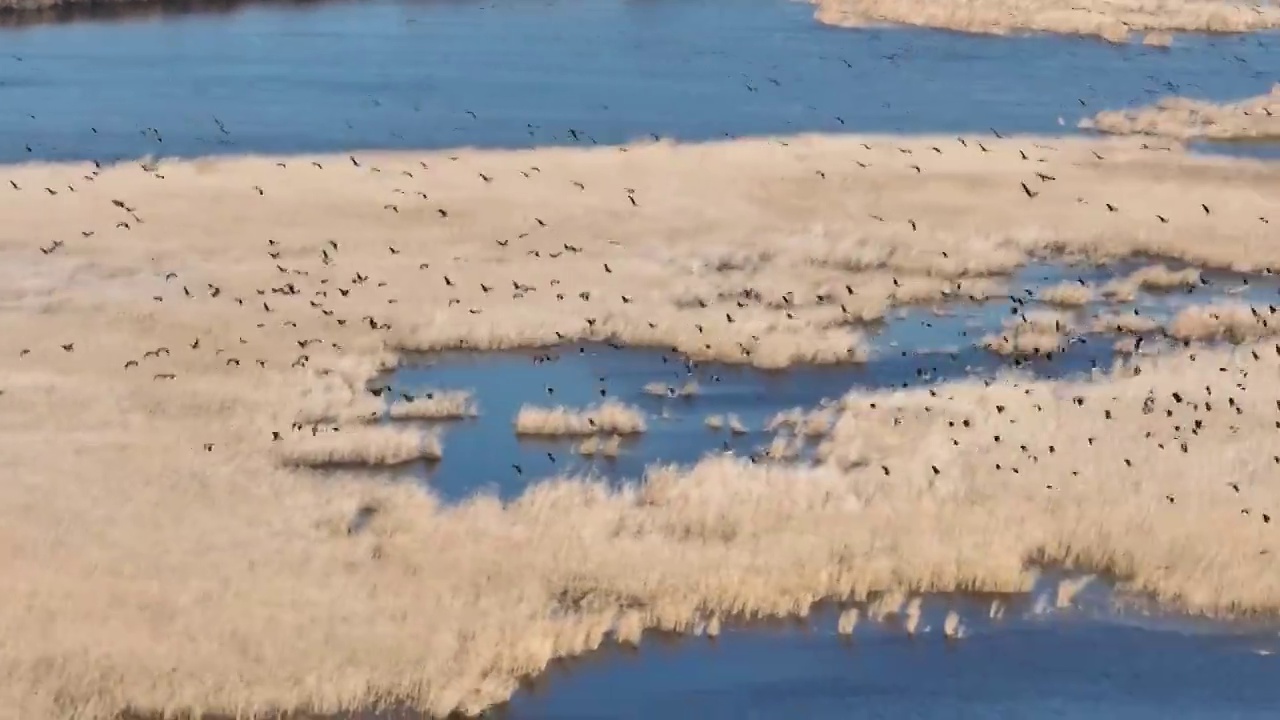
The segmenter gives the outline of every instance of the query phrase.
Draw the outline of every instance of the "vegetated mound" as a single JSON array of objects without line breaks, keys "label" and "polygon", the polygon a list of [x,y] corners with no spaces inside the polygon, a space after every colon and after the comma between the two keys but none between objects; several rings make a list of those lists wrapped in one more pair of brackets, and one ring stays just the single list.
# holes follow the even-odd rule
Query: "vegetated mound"
[{"label": "vegetated mound", "polygon": [[1216,103],[1204,100],[1179,97],[1163,98],[1153,105],[1128,110],[1104,111],[1079,122],[1080,127],[1112,134],[1131,134],[1161,136],[1185,140],[1204,139],[1213,140],[1280,139],[1280,84],[1276,84],[1269,93],[1236,102]]},{"label": "vegetated mound", "polygon": [[817,7],[816,18],[823,23],[848,27],[893,23],[999,35],[1022,31],[1097,36],[1113,42],[1125,42],[1133,32],[1147,33],[1147,44],[1168,45],[1170,31],[1210,32],[1220,33],[1257,31],[1280,27],[1280,7],[1269,1],[1243,2],[1232,0],[1086,0],[1068,3],[1048,0],[812,0]]}]

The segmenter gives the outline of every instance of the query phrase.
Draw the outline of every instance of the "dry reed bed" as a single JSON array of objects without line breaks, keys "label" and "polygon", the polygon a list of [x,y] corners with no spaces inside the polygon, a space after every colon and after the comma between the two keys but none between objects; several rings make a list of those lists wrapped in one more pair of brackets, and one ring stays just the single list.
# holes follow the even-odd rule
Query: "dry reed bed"
[{"label": "dry reed bed", "polygon": [[1280,323],[1274,313],[1267,308],[1260,309],[1242,304],[1214,304],[1189,307],[1182,310],[1173,318],[1166,330],[1167,334],[1174,339],[1184,341],[1206,341],[1225,340],[1234,344],[1246,343],[1280,334]]},{"label": "dry reed bed", "polygon": [[1201,272],[1194,268],[1186,268],[1182,270],[1174,270],[1163,264],[1155,264],[1143,267],[1122,278],[1113,279],[1104,285],[1101,292],[1104,297],[1117,302],[1132,302],[1141,290],[1168,291],[1194,288],[1201,283]]},{"label": "dry reed bed", "polygon": [[313,434],[297,434],[289,437],[279,445],[277,450],[280,461],[288,465],[303,466],[360,465],[365,466],[394,466],[418,460],[438,460],[443,458],[439,432],[428,432],[384,426],[369,426],[365,425],[330,430]]},{"label": "dry reed bed", "polygon": [[522,406],[515,419],[516,433],[523,435],[574,436],[605,434],[628,435],[643,433],[647,428],[644,411],[636,407],[612,400],[585,409],[574,409],[563,406],[543,407],[528,405]]},{"label": "dry reed bed", "polygon": [[478,415],[479,411],[469,391],[443,391],[437,390],[417,395],[409,399],[402,399],[395,402],[388,408],[388,417],[397,420],[452,420],[470,418]]},{"label": "dry reed bed", "polygon": [[1065,350],[1073,323],[1072,317],[1064,313],[1049,311],[1039,311],[1025,314],[1006,320],[1000,333],[987,336],[982,341],[983,346],[995,353],[1003,355],[1049,355]]},{"label": "dry reed bed", "polygon": [[860,27],[889,23],[940,28],[965,32],[1001,35],[1028,31],[1097,36],[1116,43],[1128,41],[1134,32],[1145,33],[1144,43],[1166,47],[1171,41],[1170,31],[1225,32],[1248,32],[1280,27],[1280,8],[1268,0],[1245,2],[1234,0],[1088,0],[1066,4],[1052,0],[940,0],[935,2],[891,0],[811,0],[817,7],[815,15],[820,22],[843,27]]},{"label": "dry reed bed", "polygon": [[1151,106],[1119,111],[1104,111],[1079,123],[1080,127],[1113,134],[1129,134],[1163,136],[1184,141],[1197,139],[1228,140],[1280,138],[1280,84],[1276,84],[1268,93],[1236,102],[1222,103],[1179,97],[1164,98]]},{"label": "dry reed bed", "polygon": [[1094,299],[1094,290],[1090,286],[1070,281],[1065,281],[1045,288],[1037,294],[1038,299],[1048,304],[1066,307],[1081,306],[1088,304]]},{"label": "dry reed bed", "polygon": [[[611,631],[630,637],[644,627],[705,628],[734,613],[801,613],[814,598],[886,589],[1025,588],[1028,557],[1127,570],[1134,586],[1197,610],[1225,615],[1277,609],[1272,527],[1260,519],[1275,498],[1266,448],[1275,430],[1270,346],[1239,356],[1179,353],[1137,376],[1089,386],[957,387],[951,398],[887,394],[843,402],[818,468],[710,461],[690,470],[655,470],[643,485],[616,491],[580,479],[542,483],[509,505],[484,497],[448,509],[418,489],[280,466],[278,449],[310,438],[295,418],[313,402],[347,434],[359,427],[364,386],[389,363],[384,348],[513,347],[599,338],[761,363],[855,359],[861,323],[906,302],[935,304],[991,290],[1027,258],[1060,252],[1102,261],[1144,252],[1215,267],[1280,267],[1280,250],[1262,217],[1280,217],[1280,170],[1266,163],[1148,152],[1129,139],[896,137],[866,136],[584,149],[395,153],[160,161],[161,181],[138,165],[36,164],[4,169],[17,188],[0,193],[0,467],[0,573],[10,580],[0,601],[0,718],[110,718],[121,712],[337,712],[397,699],[434,713],[479,709],[510,696],[518,677],[592,648]],[[352,520],[365,507],[380,508],[354,531]],[[1153,414],[1141,413],[1147,391],[1157,394]],[[1168,402],[1173,388],[1200,407]],[[1187,437],[1193,412],[1205,427]]]}]

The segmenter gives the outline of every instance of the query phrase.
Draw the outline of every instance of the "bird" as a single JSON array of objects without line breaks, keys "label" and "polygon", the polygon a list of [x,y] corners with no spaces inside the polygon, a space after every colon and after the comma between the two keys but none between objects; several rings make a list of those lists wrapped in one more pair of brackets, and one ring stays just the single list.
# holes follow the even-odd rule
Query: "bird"
[{"label": "bird", "polygon": [[1022,181],[1021,186],[1023,191],[1027,196],[1029,198],[1034,198],[1039,195],[1039,191],[1032,191],[1026,183]]},{"label": "bird", "polygon": [[73,341],[72,343],[62,344],[60,346],[64,351],[69,353],[74,352],[75,347],[75,343]]}]

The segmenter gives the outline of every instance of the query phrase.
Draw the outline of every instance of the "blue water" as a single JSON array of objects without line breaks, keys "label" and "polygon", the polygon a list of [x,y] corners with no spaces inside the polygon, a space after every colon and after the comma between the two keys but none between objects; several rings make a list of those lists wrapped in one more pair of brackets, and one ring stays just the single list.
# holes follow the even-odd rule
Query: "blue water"
[{"label": "blue water", "polygon": [[676,643],[647,642],[638,653],[618,649],[542,679],[501,715],[512,720],[694,718],[705,720],[760,718],[1008,719],[1033,720],[1055,718],[1148,720],[1274,718],[1280,705],[1280,684],[1274,681],[1280,660],[1255,651],[1276,646],[1275,639],[1148,629],[1103,621],[1072,619],[1014,621],[949,644],[937,632],[916,638],[878,627],[862,632],[851,642],[834,635],[834,616],[800,627],[728,632],[716,640],[694,639]]},{"label": "blue water", "polygon": [[1047,36],[998,39],[937,31],[893,29],[855,31],[819,26],[807,4],[782,0],[496,0],[484,3],[377,0],[309,6],[253,6],[227,14],[163,15],[130,20],[0,29],[0,161],[251,152],[333,151],[354,148],[419,148],[625,142],[652,134],[689,140],[805,131],[918,132],[986,131],[1062,133],[1091,113],[1179,93],[1221,99],[1264,93],[1280,76],[1280,35],[1180,37],[1171,50]]}]

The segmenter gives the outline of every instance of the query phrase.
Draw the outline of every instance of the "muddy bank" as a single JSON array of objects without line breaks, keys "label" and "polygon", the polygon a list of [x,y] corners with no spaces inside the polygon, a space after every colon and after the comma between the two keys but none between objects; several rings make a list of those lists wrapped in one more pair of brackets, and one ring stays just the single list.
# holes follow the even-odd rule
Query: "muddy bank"
[{"label": "muddy bank", "polygon": [[1105,111],[1079,122],[1079,127],[1114,134],[1137,134],[1175,138],[1179,140],[1273,140],[1280,138],[1280,85],[1275,85],[1269,93],[1237,102],[1216,103],[1188,98],[1176,97],[1162,99],[1152,106],[1120,111]]},{"label": "muddy bank", "polygon": [[477,711],[509,697],[521,678],[635,628],[691,629],[718,617],[799,613],[821,597],[858,598],[880,590],[1026,589],[1029,560],[1106,570],[1175,607],[1226,617],[1277,611],[1274,459],[1260,449],[1274,436],[1277,353],[1268,341],[1233,352],[1191,348],[1088,383],[1016,380],[853,394],[834,411],[814,467],[716,456],[690,468],[659,468],[624,488],[578,477],[543,481],[507,503],[489,495],[448,506],[416,486],[311,472],[281,459],[392,459],[433,454],[424,437],[352,447],[299,420],[334,414],[336,426],[365,425],[364,387],[407,352],[528,347],[578,340],[665,348],[694,358],[758,367],[861,363],[869,324],[906,305],[936,306],[1005,294],[1010,272],[1041,254],[1107,260],[1148,252],[1218,267],[1280,268],[1270,222],[1280,213],[1280,169],[1270,164],[1152,151],[1129,139],[819,136],[696,145],[642,144],[586,150],[454,151],[10,166],[0,177],[0,461],[4,466],[1,573],[12,580],[0,605],[0,706],[11,717],[111,717],[122,710],[266,714],[285,709],[331,712],[398,700],[430,712]]},{"label": "muddy bank", "polygon": [[984,0],[923,3],[892,0],[815,0],[817,20],[827,24],[848,27],[861,27],[890,23],[931,27],[967,32],[1000,35],[1019,32],[1041,32],[1097,36],[1112,42],[1127,42],[1135,33],[1148,44],[1162,46],[1171,43],[1170,32],[1247,32],[1280,27],[1280,8],[1267,0],[1259,2],[1238,2],[1233,0],[1126,0],[1119,2],[1086,1],[1072,3],[1069,8],[1054,0]]}]

